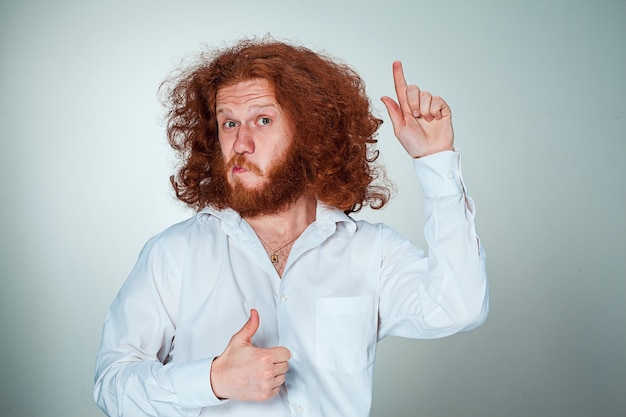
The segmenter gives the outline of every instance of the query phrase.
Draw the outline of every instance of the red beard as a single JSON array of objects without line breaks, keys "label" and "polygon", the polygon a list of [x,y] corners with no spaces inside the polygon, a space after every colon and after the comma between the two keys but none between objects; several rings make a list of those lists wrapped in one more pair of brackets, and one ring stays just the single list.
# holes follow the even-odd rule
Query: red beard
[{"label": "red beard", "polygon": [[[245,156],[239,155],[234,157],[221,169],[226,183],[224,200],[227,206],[239,213],[243,217],[254,217],[262,215],[275,214],[287,208],[303,195],[307,187],[307,176],[303,159],[292,144],[281,159],[274,162],[263,176],[265,180],[262,185],[252,189],[244,187],[238,180],[233,185],[228,182],[227,177],[235,164],[261,176],[261,170],[255,165],[246,160]],[[221,165],[225,165],[222,157],[221,159]]]}]

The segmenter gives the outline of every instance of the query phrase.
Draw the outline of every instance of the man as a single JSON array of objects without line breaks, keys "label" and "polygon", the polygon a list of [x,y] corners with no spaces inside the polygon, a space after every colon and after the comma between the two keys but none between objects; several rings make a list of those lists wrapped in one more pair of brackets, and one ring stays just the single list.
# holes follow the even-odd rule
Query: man
[{"label": "man", "polygon": [[376,342],[388,335],[433,339],[476,327],[487,317],[488,297],[483,250],[474,231],[474,207],[462,181],[458,151],[454,150],[450,109],[445,101],[406,83],[400,62],[392,64],[397,101],[383,96],[397,138],[412,158],[426,197],[425,236],[429,246],[429,256],[386,226],[353,220],[348,215],[365,205],[382,208],[390,197],[386,187],[375,180],[385,177],[374,163],[377,154],[372,148],[381,121],[374,117],[361,78],[348,67],[304,48],[269,40],[245,41],[217,52],[181,73],[170,83],[168,139],[182,157],[182,166],[172,181],[178,198],[198,210],[198,214],[150,239],[106,317],[97,366],[95,399],[108,415],[133,416],[369,416]]}]

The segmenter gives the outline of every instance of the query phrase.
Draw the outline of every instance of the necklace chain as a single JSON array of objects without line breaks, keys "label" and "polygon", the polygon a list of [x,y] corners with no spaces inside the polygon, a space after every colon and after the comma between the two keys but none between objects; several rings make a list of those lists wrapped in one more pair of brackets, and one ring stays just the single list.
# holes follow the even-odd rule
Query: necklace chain
[{"label": "necklace chain", "polygon": [[259,235],[259,238],[266,249],[269,249],[271,253],[270,258],[272,264],[278,264],[279,260],[279,252],[286,248],[288,246],[296,240],[303,232],[304,231],[301,231],[293,238],[288,242],[278,249],[275,250],[271,248],[269,244],[267,244]]}]

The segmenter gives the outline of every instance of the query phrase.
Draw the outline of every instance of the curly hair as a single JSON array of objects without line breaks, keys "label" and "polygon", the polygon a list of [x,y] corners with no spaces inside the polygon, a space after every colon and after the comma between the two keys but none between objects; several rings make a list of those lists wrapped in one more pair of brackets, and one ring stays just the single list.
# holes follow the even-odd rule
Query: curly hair
[{"label": "curly hair", "polygon": [[264,38],[260,40],[244,39],[229,47],[200,55],[198,62],[180,71],[162,84],[167,112],[167,134],[170,145],[178,152],[181,164],[176,175],[171,176],[170,180],[178,198],[196,210],[209,206],[226,208],[224,181],[215,181],[216,176],[225,175],[218,168],[218,158],[223,158],[220,150],[215,108],[217,91],[222,87],[253,79],[266,79],[273,89],[276,100],[288,117],[294,131],[294,145],[305,161],[301,168],[306,179],[306,191],[323,203],[337,208],[347,213],[358,212],[365,204],[375,209],[382,208],[390,199],[390,188],[386,183],[385,171],[375,162],[379,154],[373,147],[376,142],[376,133],[383,120],[374,117],[362,78],[350,67],[306,48]]}]

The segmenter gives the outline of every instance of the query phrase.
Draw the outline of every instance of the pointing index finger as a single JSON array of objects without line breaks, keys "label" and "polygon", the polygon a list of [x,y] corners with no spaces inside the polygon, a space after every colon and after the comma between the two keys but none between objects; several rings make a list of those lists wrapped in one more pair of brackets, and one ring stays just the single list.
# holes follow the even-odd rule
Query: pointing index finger
[{"label": "pointing index finger", "polygon": [[393,72],[394,84],[396,93],[400,107],[403,113],[410,113],[410,107],[408,102],[407,93],[407,84],[404,76],[402,64],[399,60],[394,61],[392,66]]}]

